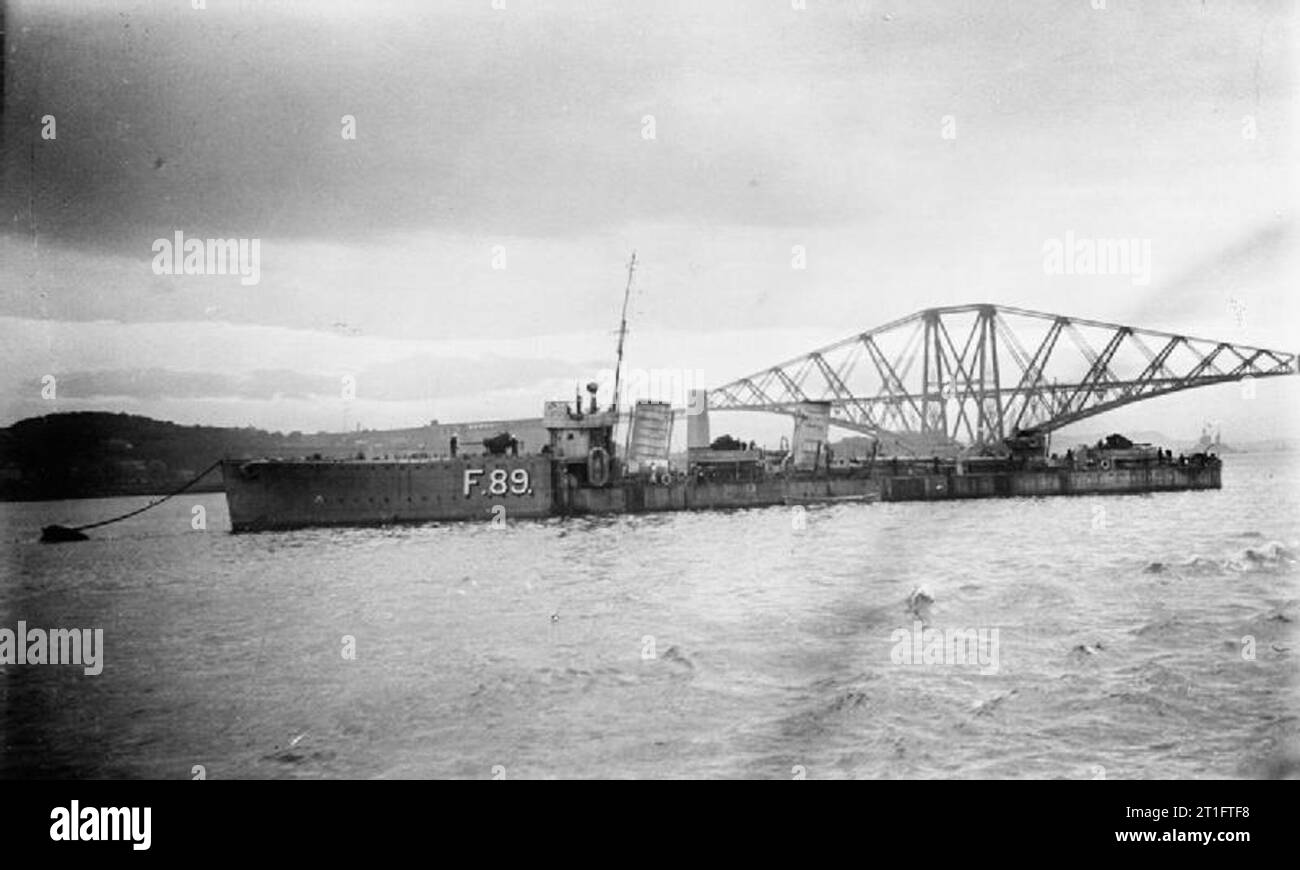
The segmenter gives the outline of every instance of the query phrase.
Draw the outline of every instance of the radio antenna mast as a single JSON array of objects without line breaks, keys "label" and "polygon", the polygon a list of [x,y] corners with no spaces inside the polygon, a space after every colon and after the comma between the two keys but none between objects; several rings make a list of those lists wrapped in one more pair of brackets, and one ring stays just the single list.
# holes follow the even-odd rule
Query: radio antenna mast
[{"label": "radio antenna mast", "polygon": [[619,406],[621,370],[624,353],[624,346],[627,327],[627,312],[634,271],[636,264],[636,253],[634,249],[628,267],[628,276],[623,303],[617,351],[617,360],[614,385],[613,410],[617,413]]}]

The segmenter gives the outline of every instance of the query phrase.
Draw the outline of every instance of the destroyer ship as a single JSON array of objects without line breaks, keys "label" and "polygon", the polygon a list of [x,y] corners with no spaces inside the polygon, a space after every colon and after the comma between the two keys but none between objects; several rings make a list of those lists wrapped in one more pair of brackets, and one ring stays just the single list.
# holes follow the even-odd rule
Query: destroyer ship
[{"label": "destroyer ship", "polygon": [[813,452],[812,462],[797,463],[791,451],[691,449],[689,466],[679,469],[666,462],[673,410],[664,402],[638,402],[631,419],[633,448],[627,458],[616,446],[617,408],[599,406],[594,382],[586,409],[581,402],[546,402],[544,420],[550,441],[534,454],[520,451],[514,438],[489,439],[481,455],[464,456],[450,443],[446,457],[391,460],[227,460],[221,465],[233,528],[238,531],[323,525],[365,525],[412,522],[542,518],[551,516],[748,507],[833,500],[869,500],[879,497],[881,487],[866,467],[832,469],[816,463],[817,440],[802,434],[802,443]]},{"label": "destroyer ship", "polygon": [[[1175,457],[1171,451],[1131,442],[1118,435],[1060,456],[1048,454],[1047,434],[1032,429],[1016,432],[990,454],[946,457],[881,456],[879,439],[870,456],[851,459],[836,455],[828,436],[832,403],[807,400],[794,409],[793,435],[774,451],[724,438],[710,441],[707,392],[692,390],[686,411],[676,412],[668,402],[637,401],[627,416],[626,443],[620,450],[615,436],[620,423],[619,388],[635,253],[624,295],[612,402],[602,405],[595,382],[587,386],[588,400],[545,402],[543,410],[544,442],[531,453],[508,430],[481,442],[481,450],[471,456],[452,436],[439,456],[338,459],[224,459],[221,467],[233,532],[325,526],[533,519],[548,517],[859,502],[1127,493],[1221,488],[1221,461],[1209,453]],[[686,417],[686,460],[671,461],[672,428],[679,413]]]},{"label": "destroyer ship", "polygon": [[631,415],[629,450],[616,450],[617,407],[600,407],[593,383],[589,403],[547,402],[543,418],[550,440],[535,453],[522,452],[514,438],[489,439],[480,455],[461,455],[453,443],[443,457],[400,459],[224,460],[221,467],[234,532],[319,526],[528,519],[561,516],[857,502],[1126,493],[1221,488],[1221,461],[1211,454],[1180,455],[1113,435],[1099,444],[1055,456],[1045,456],[1043,435],[1030,431],[1006,440],[1003,455],[956,458],[894,458],[835,459],[827,438],[828,407],[811,401],[796,420],[793,441],[780,449],[708,447],[708,411],[687,416],[689,448],[681,468],[667,461],[674,412],[667,403],[638,401]]}]

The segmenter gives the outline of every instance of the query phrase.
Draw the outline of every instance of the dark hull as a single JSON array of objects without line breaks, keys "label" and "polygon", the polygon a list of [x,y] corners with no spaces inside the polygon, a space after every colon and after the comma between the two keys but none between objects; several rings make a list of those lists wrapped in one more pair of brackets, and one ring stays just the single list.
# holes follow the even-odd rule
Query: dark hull
[{"label": "dark hull", "polygon": [[559,514],[599,514],[728,509],[783,505],[793,502],[815,503],[834,498],[875,497],[880,493],[879,482],[864,474],[855,476],[774,476],[754,481],[714,482],[679,481],[668,484],[632,482],[602,489],[577,489],[560,493]]},{"label": "dark hull", "polygon": [[221,468],[234,532],[326,526],[367,526],[403,523],[508,521],[563,516],[727,509],[806,504],[1111,494],[1220,489],[1222,468],[1218,463],[1186,466],[1164,463],[1113,469],[1035,468],[959,473],[952,466],[933,472],[927,464],[912,464],[909,473],[895,473],[883,462],[876,469],[762,476],[752,480],[697,480],[679,477],[665,483],[631,477],[602,488],[566,485],[557,468],[545,455],[420,461],[226,461]]},{"label": "dark hull", "polygon": [[[546,457],[532,456],[464,460],[379,462],[375,461],[225,461],[221,468],[234,532],[339,525],[376,525],[445,521],[489,521],[502,514],[507,518],[538,518],[553,515],[552,466]],[[493,473],[504,474],[504,485],[494,486]]]},{"label": "dark hull", "polygon": [[1221,464],[1199,466],[1163,464],[1106,470],[1053,468],[1020,470],[970,474],[945,473],[884,476],[880,480],[882,501],[944,500],[976,498],[1147,493],[1153,492],[1221,489]]},{"label": "dark hull", "polygon": [[[225,461],[221,468],[234,532],[325,526],[361,526],[432,522],[464,522],[545,518],[553,516],[745,508],[786,504],[786,500],[878,495],[880,485],[866,474],[830,476],[772,476],[753,481],[696,481],[679,479],[663,483],[630,478],[602,488],[564,486],[547,457],[527,456],[417,462],[335,461]],[[506,485],[493,491],[492,473],[505,476]]]}]

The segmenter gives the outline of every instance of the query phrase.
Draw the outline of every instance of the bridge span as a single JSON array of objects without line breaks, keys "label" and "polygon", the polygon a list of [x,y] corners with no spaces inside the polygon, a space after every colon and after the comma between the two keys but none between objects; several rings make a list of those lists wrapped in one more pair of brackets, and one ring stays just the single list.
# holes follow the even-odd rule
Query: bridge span
[{"label": "bridge span", "polygon": [[1017,431],[1035,429],[1045,433],[1125,405],[1189,389],[1232,381],[1297,374],[1296,354],[1156,330],[990,304],[971,304],[926,309],[709,390],[708,410],[773,412],[800,417],[807,402],[829,402],[831,424],[894,443],[939,450],[997,445]]}]

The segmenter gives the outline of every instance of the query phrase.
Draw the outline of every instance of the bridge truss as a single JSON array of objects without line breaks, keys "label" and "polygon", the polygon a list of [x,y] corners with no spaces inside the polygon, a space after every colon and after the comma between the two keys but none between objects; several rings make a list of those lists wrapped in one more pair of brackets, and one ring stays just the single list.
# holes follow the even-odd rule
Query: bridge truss
[{"label": "bridge truss", "polygon": [[1184,390],[1237,380],[1297,374],[1297,355],[1172,333],[994,305],[982,304],[927,309],[711,390],[708,409],[762,411],[798,415],[803,401],[829,401],[832,424],[915,449],[940,450],[992,446],[1019,430],[1034,428],[1048,432],[1131,403]]}]

